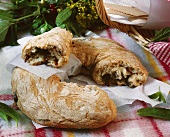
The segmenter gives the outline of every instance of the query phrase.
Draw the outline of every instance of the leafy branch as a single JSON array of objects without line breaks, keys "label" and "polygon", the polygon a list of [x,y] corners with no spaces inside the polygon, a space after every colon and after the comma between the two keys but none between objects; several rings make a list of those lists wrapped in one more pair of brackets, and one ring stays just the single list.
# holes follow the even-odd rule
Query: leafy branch
[{"label": "leafy branch", "polygon": [[0,117],[4,120],[8,122],[9,120],[9,118],[11,118],[15,120],[18,127],[18,122],[20,118],[19,114],[16,112],[18,111],[16,111],[7,105],[1,102],[0,103]]},{"label": "leafy branch", "polygon": [[30,0],[10,0],[12,1],[2,2],[0,0],[0,4],[4,7],[6,7],[6,9],[1,9],[0,12],[0,31],[0,38],[1,36],[0,42],[0,46],[12,45],[16,45],[17,43],[17,35],[18,31],[23,30],[29,30],[31,34],[36,35],[38,35],[48,31],[54,27],[58,27],[65,28],[70,31],[74,34],[81,35],[85,32],[86,29],[91,30],[97,29],[98,30],[106,27],[106,26],[100,19],[97,13],[97,11],[95,7],[95,0]]},{"label": "leafy branch", "polygon": [[[0,10],[0,21],[1,19],[0,24],[0,46],[3,46],[7,44],[14,45],[18,44],[17,43],[16,40],[17,42],[17,33],[20,21],[22,24],[22,21],[32,17],[40,15],[40,8],[37,4],[36,6],[37,9],[32,13],[18,18],[14,18],[11,10],[7,11],[4,10]],[[35,6],[33,6],[34,7],[35,9]]]}]

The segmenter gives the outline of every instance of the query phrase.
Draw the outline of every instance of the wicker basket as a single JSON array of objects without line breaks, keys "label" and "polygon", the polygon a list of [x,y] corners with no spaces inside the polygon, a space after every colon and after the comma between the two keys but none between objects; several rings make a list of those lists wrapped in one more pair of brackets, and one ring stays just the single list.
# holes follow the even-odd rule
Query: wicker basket
[{"label": "wicker basket", "polygon": [[144,48],[149,51],[148,47],[147,46],[151,39],[152,38],[154,37],[154,32],[153,30],[145,29],[141,29],[141,27],[133,25],[129,25],[120,23],[119,22],[111,21],[109,18],[109,17],[106,12],[104,5],[103,0],[95,0],[96,4],[97,11],[99,16],[104,23],[109,26],[117,29],[128,34],[131,37],[140,45]]}]

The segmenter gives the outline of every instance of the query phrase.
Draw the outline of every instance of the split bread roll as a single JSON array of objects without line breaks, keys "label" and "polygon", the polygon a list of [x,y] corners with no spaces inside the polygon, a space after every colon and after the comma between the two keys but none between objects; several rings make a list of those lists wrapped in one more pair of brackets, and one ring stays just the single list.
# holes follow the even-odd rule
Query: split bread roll
[{"label": "split bread roll", "polygon": [[49,31],[37,36],[33,37],[32,39],[27,42],[22,51],[22,57],[25,61],[31,65],[38,65],[45,64],[49,66],[57,68],[58,67],[60,67],[64,65],[68,62],[70,54],[70,46],[72,39],[72,34],[68,31],[67,30],[56,27]]},{"label": "split bread roll", "polygon": [[131,52],[126,49],[116,42],[112,40],[104,38],[73,38],[72,40],[71,51],[82,63],[82,65],[86,67],[90,72],[91,73],[93,78],[98,84],[103,85],[127,85],[130,87],[135,87],[141,85],[145,83],[147,79],[148,73],[138,58]]},{"label": "split bread roll", "polygon": [[94,128],[98,128],[104,126],[116,118],[116,107],[113,102],[103,90],[98,87],[94,85],[90,85],[82,86],[75,83],[71,83],[61,82],[57,75],[53,75],[46,80],[39,77],[27,71],[20,68],[14,68],[12,76],[12,91],[18,97],[17,105],[21,111],[27,115],[31,119],[37,123],[46,126],[61,128],[74,128],[81,129],[90,128],[90,129]]}]

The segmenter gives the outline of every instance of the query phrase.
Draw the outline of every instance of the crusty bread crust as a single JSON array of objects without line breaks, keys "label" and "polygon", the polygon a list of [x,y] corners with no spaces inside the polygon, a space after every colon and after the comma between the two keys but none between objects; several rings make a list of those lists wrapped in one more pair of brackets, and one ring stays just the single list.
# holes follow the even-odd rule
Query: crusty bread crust
[{"label": "crusty bread crust", "polygon": [[[47,66],[48,65],[52,67],[61,67],[67,63],[68,63],[69,58],[70,54],[70,46],[72,39],[72,34],[68,31],[66,29],[62,29],[58,27],[56,27],[51,30],[40,35],[34,37],[26,43],[26,44],[22,50],[22,58],[27,62],[32,65],[37,65],[44,64],[47,62],[48,62]],[[43,51],[43,52],[45,51],[44,55],[45,54],[47,54],[47,50],[49,55],[50,56],[43,57],[43,54],[39,54]],[[56,58],[57,61],[56,62],[54,58]],[[45,61],[43,60],[48,59]],[[53,56],[53,61],[52,59]],[[36,55],[37,53],[37,57]],[[39,51],[41,52],[38,52]],[[42,59],[43,58],[45,59]]]},{"label": "crusty bread crust", "polygon": [[135,87],[141,85],[145,83],[147,79],[148,73],[147,71],[138,58],[131,52],[126,49],[116,42],[112,40],[104,38],[73,38],[71,47],[71,52],[81,61],[83,66],[84,66],[90,70],[94,80],[99,84],[104,85],[127,85],[131,87]]},{"label": "crusty bread crust", "polygon": [[12,91],[18,98],[17,104],[20,110],[24,113],[31,119],[36,122],[42,125],[60,128],[75,128],[79,129],[90,128],[90,129],[94,128],[98,128],[104,126],[116,118],[116,107],[113,102],[103,90],[98,87],[94,85],[81,86],[75,83],[71,83],[61,82],[57,75],[53,75],[46,80],[39,77],[27,71],[20,68],[14,68],[12,76]]}]

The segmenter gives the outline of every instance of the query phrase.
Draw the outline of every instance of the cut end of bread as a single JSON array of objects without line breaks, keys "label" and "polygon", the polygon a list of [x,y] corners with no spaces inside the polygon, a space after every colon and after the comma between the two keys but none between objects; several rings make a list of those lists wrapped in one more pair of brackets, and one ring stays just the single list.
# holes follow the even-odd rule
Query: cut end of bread
[{"label": "cut end of bread", "polygon": [[68,60],[67,56],[63,56],[61,51],[55,47],[50,48],[46,49],[42,49],[37,47],[33,47],[28,50],[27,49],[27,54],[24,55],[23,58],[25,61],[26,62],[30,64],[31,65],[36,65],[47,64],[45,65],[50,66],[56,68],[57,68],[62,66],[68,62]]},{"label": "cut end of bread", "polygon": [[[128,86],[132,88],[142,85],[146,82],[148,74],[148,73],[144,68],[136,67],[131,66],[126,63],[120,62],[122,63],[116,64],[118,63],[113,63],[112,65],[107,67],[103,67],[96,72],[94,72],[93,77],[98,84],[110,86],[115,85],[124,86],[124,85]],[[100,77],[96,77],[96,73],[98,73]]]},{"label": "cut end of bread", "polygon": [[69,58],[70,54],[70,45],[72,41],[72,34],[68,31],[67,30],[57,27],[53,29],[40,35],[34,37],[26,43],[26,44],[22,50],[22,57],[25,61],[31,65],[38,65],[45,64],[52,67],[56,68],[61,67],[67,63],[68,63]]}]

